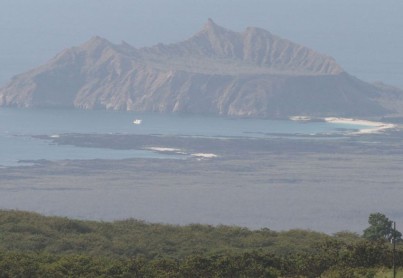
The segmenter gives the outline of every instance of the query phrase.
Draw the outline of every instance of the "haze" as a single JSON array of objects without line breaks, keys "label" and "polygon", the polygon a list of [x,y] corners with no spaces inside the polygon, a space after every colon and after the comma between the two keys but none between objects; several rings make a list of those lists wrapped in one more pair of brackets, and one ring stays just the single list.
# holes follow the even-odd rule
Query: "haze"
[{"label": "haze", "polygon": [[403,8],[403,2],[394,0],[378,1],[359,0],[353,1],[288,0],[284,1],[260,0],[243,1],[235,0],[199,0],[195,1],[179,0],[166,1],[158,0],[141,0],[137,1],[123,0],[114,1],[98,0],[79,1],[43,0],[32,1],[14,0],[3,0],[0,6],[0,30],[1,34],[0,59],[2,66],[0,70],[0,85],[8,81],[12,76],[44,63],[64,48],[80,44],[96,34],[117,43],[123,40],[137,47],[148,46],[161,42],[168,43],[184,40],[201,28],[208,18],[212,18],[218,23],[228,28],[241,31],[247,26],[255,26],[264,28],[280,36],[297,42],[334,57],[345,70],[358,77],[367,81],[381,81],[403,88],[402,68],[403,62],[403,40],[401,34],[403,27],[403,18],[400,13]]},{"label": "haze", "polygon": [[[303,0],[269,1],[258,0],[246,1],[227,0],[117,1],[95,0],[79,1],[44,0],[32,1],[2,1],[1,14],[0,82],[4,83],[17,74],[42,65],[64,49],[77,46],[38,70],[16,78],[0,92],[0,105],[24,107],[72,107],[89,109],[100,108],[131,110],[135,113],[144,112],[201,113],[209,116],[184,117],[190,124],[188,129],[180,130],[180,120],[163,115],[119,113],[54,109],[17,109],[6,107],[0,109],[0,151],[4,165],[18,165],[19,161],[39,163],[37,167],[0,168],[5,200],[0,202],[4,208],[17,208],[49,214],[98,219],[108,219],[132,217],[155,222],[227,224],[276,229],[306,228],[330,232],[346,229],[356,231],[364,230],[367,216],[373,211],[385,212],[400,224],[403,216],[397,201],[391,203],[390,196],[401,197],[403,131],[373,133],[366,122],[334,118],[342,126],[335,126],[323,117],[370,117],[372,126],[394,128],[393,124],[378,123],[396,107],[394,123],[403,124],[403,101],[400,91],[369,84],[353,78],[349,74],[370,82],[378,80],[403,88],[402,67],[403,20],[398,13],[403,4],[390,0],[384,2]],[[165,56],[157,52],[148,52],[152,64],[143,59],[147,69],[157,61],[169,61],[150,73],[163,78],[149,78],[147,70],[135,75],[137,82],[121,83],[129,73],[122,74],[122,80],[112,74],[92,75],[93,72],[106,73],[103,63],[64,63],[72,52],[94,58],[97,47],[108,47],[109,42],[93,36],[101,36],[114,43],[124,40],[136,47],[150,46],[159,43],[176,43],[189,38],[203,28],[206,41],[225,30],[243,31],[248,26],[258,26],[286,39],[302,45],[334,57],[338,63],[330,67],[318,67],[320,74],[302,78],[285,75],[281,79],[264,76],[249,84],[238,78],[241,73],[251,75],[250,64],[245,63],[248,69],[240,72],[238,59],[234,78],[217,81],[207,75],[203,66],[185,73],[188,61],[184,59],[176,68],[181,80],[189,81],[172,86],[170,71],[178,60],[170,51]],[[121,186],[129,199],[146,196],[136,203],[146,209],[131,207],[126,215],[115,213],[125,209],[114,206],[112,210],[97,198],[83,202],[92,208],[78,207],[86,212],[93,208],[98,215],[71,212],[77,195],[83,196],[81,191],[73,192],[67,199],[65,189],[84,185],[91,189],[89,197],[102,186],[109,188],[110,184]],[[258,125],[260,119],[251,119],[243,130],[238,122],[231,120],[242,138],[223,144],[221,138],[235,136],[227,131],[230,123],[223,123],[215,130],[209,132],[213,122],[219,121],[211,115],[271,117],[302,119],[314,117],[311,123],[300,123],[304,131],[300,132],[286,122],[277,122],[284,131],[266,130]],[[158,198],[169,200],[161,188],[180,185],[171,192],[178,201],[168,201],[164,212],[185,212],[186,217],[172,213],[173,222],[157,212],[163,208]],[[129,164],[120,153],[113,156],[116,160],[106,161],[106,166],[85,159],[112,158],[111,149],[142,152],[140,158],[133,153]],[[148,160],[143,158],[170,154],[151,151],[160,149],[177,150],[174,155],[186,155],[185,160]],[[196,200],[201,202],[199,207],[212,208],[209,197],[200,196],[218,195],[216,214],[203,209],[188,214]],[[270,79],[273,84],[288,85],[277,90],[263,90]],[[95,137],[89,135],[94,122],[102,124]],[[245,49],[261,50],[256,40],[251,40]],[[214,194],[210,185],[222,190],[229,190],[235,194]],[[188,199],[178,188],[191,185]],[[240,204],[253,208],[249,216],[233,211],[247,211]],[[133,101],[125,88],[131,88],[140,102]],[[212,156],[219,159],[198,160],[196,154]],[[112,64],[123,70],[121,60],[115,59]],[[140,63],[128,59],[132,71]],[[145,195],[137,194],[144,185],[149,189]],[[74,82],[78,73],[87,83]],[[125,203],[107,193],[104,198]],[[166,141],[155,134],[164,134],[172,136]],[[263,125],[271,128],[277,123],[266,121]],[[245,185],[255,185],[258,191],[251,195],[251,187]],[[108,128],[123,125],[112,134]],[[311,57],[321,60],[322,55],[315,52]],[[199,142],[194,135],[211,139]],[[98,153],[84,146],[98,146]],[[23,190],[9,193],[8,189],[17,187]],[[203,96],[212,102],[202,101],[194,96]],[[198,55],[202,65],[208,58]],[[267,201],[273,195],[279,203]],[[213,65],[229,66],[216,60]],[[340,74],[339,64],[348,74]],[[132,84],[152,84],[143,88]],[[303,65],[313,66],[305,59]],[[277,96],[268,102],[270,94]],[[59,199],[67,200],[64,207]],[[323,203],[312,202],[313,197]],[[265,137],[257,141],[256,135]],[[143,82],[152,79],[157,83]],[[63,197],[58,199],[53,192]]]}]

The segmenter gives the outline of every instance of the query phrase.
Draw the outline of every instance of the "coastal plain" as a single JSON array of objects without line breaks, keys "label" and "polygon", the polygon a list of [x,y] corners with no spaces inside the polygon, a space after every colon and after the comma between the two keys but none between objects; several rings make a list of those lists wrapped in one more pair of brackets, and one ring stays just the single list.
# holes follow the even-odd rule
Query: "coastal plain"
[{"label": "coastal plain", "polygon": [[202,157],[172,155],[172,159],[155,159],[91,160],[31,161],[34,165],[0,168],[0,208],[35,211],[47,215],[58,215],[81,219],[112,220],[134,218],[152,222],[178,224],[200,223],[215,225],[235,225],[258,229],[264,227],[279,231],[299,228],[331,233],[347,230],[360,233],[367,225],[367,218],[370,213],[379,211],[387,214],[399,224],[403,224],[403,214],[400,209],[403,174],[403,132],[391,131],[387,134],[373,134],[354,136],[304,137],[274,135],[262,139],[240,138],[206,138],[151,135],[93,134],[62,134],[56,138],[45,136],[40,137],[54,144],[67,144],[80,147],[117,148],[129,151],[150,148],[168,151],[177,149],[186,154],[199,153],[217,155]]}]

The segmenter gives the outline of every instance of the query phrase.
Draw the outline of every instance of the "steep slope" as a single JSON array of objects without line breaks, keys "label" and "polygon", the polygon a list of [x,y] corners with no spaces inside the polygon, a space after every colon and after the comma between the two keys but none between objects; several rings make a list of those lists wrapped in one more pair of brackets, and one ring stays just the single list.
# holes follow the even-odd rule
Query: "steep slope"
[{"label": "steep slope", "polygon": [[[187,65],[191,64],[195,71],[199,70],[206,73],[230,73],[238,74],[240,73],[249,74],[257,72],[262,73],[303,74],[337,74],[343,71],[331,57],[320,54],[310,49],[280,38],[262,29],[249,27],[242,33],[233,32],[217,25],[210,18],[202,30],[189,39],[180,43],[169,45],[160,44],[154,47],[141,49],[141,51],[151,57],[163,57],[167,58],[171,61],[180,61],[180,64]],[[205,66],[208,70],[202,71]],[[178,62],[174,63],[176,66]]]},{"label": "steep slope", "polygon": [[[0,105],[23,107],[71,107],[87,109],[99,108],[142,111],[200,113],[233,116],[266,117],[286,117],[294,115],[332,116],[371,116],[397,112],[396,103],[401,101],[401,93],[390,94],[380,87],[365,83],[347,74],[332,58],[271,34],[267,31],[256,28],[248,28],[241,33],[231,31],[217,25],[210,19],[202,30],[186,41],[169,45],[160,44],[152,47],[137,49],[125,43],[116,45],[98,37],[93,38],[81,46],[65,50],[46,64],[30,71],[14,77],[8,85],[0,90]],[[384,101],[386,95],[389,100]]]}]

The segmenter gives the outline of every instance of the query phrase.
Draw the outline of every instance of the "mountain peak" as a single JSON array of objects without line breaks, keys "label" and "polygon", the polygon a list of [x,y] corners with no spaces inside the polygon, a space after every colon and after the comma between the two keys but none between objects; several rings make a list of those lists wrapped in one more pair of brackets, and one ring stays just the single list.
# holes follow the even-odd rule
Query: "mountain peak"
[{"label": "mountain peak", "polygon": [[82,45],[83,48],[87,50],[93,50],[107,47],[112,46],[112,43],[105,39],[99,36],[94,36]]},{"label": "mountain peak", "polygon": [[208,20],[205,24],[203,29],[208,30],[208,29],[212,29],[218,27],[218,25],[210,18],[208,18]]},{"label": "mountain peak", "polygon": [[233,31],[218,25],[209,18],[203,29],[187,40],[174,44],[137,49],[126,43],[114,44],[96,35],[80,46],[65,50],[47,64],[20,75],[13,79],[8,86],[0,89],[0,106],[4,105],[26,107],[51,107],[60,106],[90,109],[97,108],[168,112],[211,113],[219,115],[266,117],[286,117],[294,115],[335,115],[339,116],[376,115],[393,112],[375,99],[380,89],[351,77],[342,70],[333,59],[308,48],[279,37],[263,29],[251,27],[242,32]]},{"label": "mountain peak", "polygon": [[214,22],[210,17],[207,22],[205,24],[201,32],[212,33],[216,34],[215,33],[219,34],[223,32],[230,31],[224,28],[225,27],[220,26]]}]

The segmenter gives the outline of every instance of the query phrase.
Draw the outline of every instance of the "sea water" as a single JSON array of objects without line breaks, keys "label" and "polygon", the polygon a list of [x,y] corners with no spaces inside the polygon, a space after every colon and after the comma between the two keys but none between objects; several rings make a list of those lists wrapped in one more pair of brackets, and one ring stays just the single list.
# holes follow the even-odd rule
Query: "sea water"
[{"label": "sea water", "polygon": [[[312,229],[331,233],[347,229],[358,233],[365,228],[367,215],[375,210],[387,213],[396,212],[394,220],[403,223],[398,201],[403,192],[398,182],[389,184],[387,177],[384,183],[365,182],[365,175],[343,177],[339,175],[335,181],[323,181],[315,177],[315,169],[307,169],[300,184],[277,183],[269,180],[251,184],[248,175],[233,173],[240,181],[237,185],[214,174],[210,182],[201,181],[197,184],[178,183],[168,184],[164,182],[151,184],[134,181],[128,184],[122,184],[115,180],[105,184],[79,184],[71,176],[72,181],[59,183],[50,177],[48,183],[8,183],[6,177],[0,175],[0,209],[15,209],[33,211],[48,215],[57,215],[83,219],[112,220],[130,218],[143,219],[147,221],[180,224],[198,223],[239,225],[254,228],[268,227],[275,230],[298,228]],[[116,150],[54,145],[45,140],[35,139],[30,136],[43,134],[56,136],[63,133],[124,134],[156,134],[186,136],[264,138],[272,135],[293,137],[297,140],[304,140],[294,134],[340,134],[340,128],[355,129],[359,126],[333,124],[320,122],[303,123],[290,121],[279,121],[256,119],[233,119],[216,117],[179,115],[142,114],[128,112],[104,111],[14,109],[0,108],[0,166],[20,165],[19,160],[44,159],[52,160],[105,158],[112,159],[135,157],[173,157],[142,150]],[[132,123],[135,119],[143,120],[139,126]],[[377,171],[375,166],[367,171]],[[296,175],[294,171],[286,175]],[[312,136],[321,140],[321,136]],[[334,171],[341,171],[339,166]],[[387,170],[383,175],[389,175]]]},{"label": "sea water", "polygon": [[[28,109],[0,108],[0,165],[5,166],[19,165],[18,161],[27,160],[38,160],[42,159],[51,160],[76,159],[119,159],[140,157],[145,158],[166,158],[170,156],[145,150],[119,150],[56,145],[43,140],[31,138],[35,135],[43,135],[56,136],[67,133],[106,134],[127,134],[185,136],[210,137],[226,137],[263,138],[274,135],[312,135],[337,134],[346,129],[353,130],[363,126],[340,124],[334,124],[323,122],[313,122],[305,123],[283,120],[251,119],[239,119],[209,116],[187,115],[176,115],[149,113],[142,114],[132,112],[95,110],[91,111],[68,109]],[[132,124],[135,119],[141,120],[141,124]]]}]

